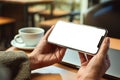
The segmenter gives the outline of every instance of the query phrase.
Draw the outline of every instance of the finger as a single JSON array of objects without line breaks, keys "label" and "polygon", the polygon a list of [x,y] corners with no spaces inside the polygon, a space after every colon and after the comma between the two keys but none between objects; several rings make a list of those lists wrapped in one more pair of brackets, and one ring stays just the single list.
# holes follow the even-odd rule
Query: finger
[{"label": "finger", "polygon": [[85,56],[84,53],[79,52],[79,55],[81,63],[83,63],[87,61]]},{"label": "finger", "polygon": [[61,46],[60,53],[60,54],[62,57],[63,58],[66,51],[66,48],[62,48]]},{"label": "finger", "polygon": [[52,31],[54,27],[53,25],[46,33],[44,37],[46,39],[48,39],[48,37]]},{"label": "finger", "polygon": [[108,55],[107,54],[106,58],[108,65],[109,67],[110,65],[110,60]]},{"label": "finger", "polygon": [[103,40],[105,41],[103,41],[99,51],[97,55],[107,56],[105,55],[107,55],[107,52],[109,48],[110,41],[108,37]]}]

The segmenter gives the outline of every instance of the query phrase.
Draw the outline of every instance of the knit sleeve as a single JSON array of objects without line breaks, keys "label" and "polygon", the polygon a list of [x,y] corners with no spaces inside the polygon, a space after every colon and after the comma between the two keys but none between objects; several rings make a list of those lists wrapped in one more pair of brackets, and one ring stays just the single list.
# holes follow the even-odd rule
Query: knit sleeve
[{"label": "knit sleeve", "polygon": [[11,75],[11,79],[9,80],[30,80],[30,65],[27,55],[23,52],[14,52],[10,51],[6,52],[4,51],[0,51],[0,64],[2,64],[7,67],[10,71]]}]

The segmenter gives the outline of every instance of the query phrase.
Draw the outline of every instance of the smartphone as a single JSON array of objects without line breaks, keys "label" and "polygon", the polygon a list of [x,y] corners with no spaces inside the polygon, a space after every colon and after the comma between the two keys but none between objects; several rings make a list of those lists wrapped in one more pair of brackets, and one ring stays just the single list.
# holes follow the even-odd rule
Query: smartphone
[{"label": "smartphone", "polygon": [[87,53],[96,54],[98,51],[100,47],[103,40],[107,34],[107,30],[102,28],[97,28],[99,27],[85,25],[75,24],[70,22],[58,21],[55,25],[53,29],[48,38],[48,42],[51,43],[61,46],[62,46],[72,49]]}]

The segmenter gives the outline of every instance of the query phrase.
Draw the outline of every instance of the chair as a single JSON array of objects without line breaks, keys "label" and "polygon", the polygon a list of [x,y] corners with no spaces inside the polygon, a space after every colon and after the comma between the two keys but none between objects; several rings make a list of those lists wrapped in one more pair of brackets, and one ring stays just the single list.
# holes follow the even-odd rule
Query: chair
[{"label": "chair", "polygon": [[29,25],[33,27],[35,26],[35,15],[39,13],[38,12],[42,11],[46,9],[48,9],[48,4],[47,6],[45,5],[36,5],[34,6],[30,6],[28,9],[29,15],[28,13],[29,17]]},{"label": "chair", "polygon": [[98,27],[106,28],[108,31],[108,35],[109,37],[120,38],[120,1],[118,0],[114,0],[116,1],[110,1],[99,4],[92,7],[88,9],[84,15],[83,24],[90,25]]},{"label": "chair", "polygon": [[14,31],[15,27],[15,20],[11,18],[5,17],[1,17],[0,15],[0,42],[4,43],[4,47],[7,48],[9,43],[10,43],[10,40],[12,40],[15,34],[15,29]]},{"label": "chair", "polygon": [[[69,1],[65,2],[67,1],[58,1],[56,0],[53,5],[54,5],[54,9],[52,10],[48,9],[50,10],[47,9],[47,10],[40,11],[39,14],[40,16],[45,18],[45,20],[48,19],[55,18],[58,17],[56,18],[60,17],[69,16],[72,10],[73,11],[74,10],[74,6],[75,0],[72,0],[68,2]],[[67,5],[68,6],[71,7],[69,9],[65,9]],[[63,10],[63,8],[64,8],[64,9]]]},{"label": "chair", "polygon": [[81,12],[76,12],[76,13],[71,14],[71,18],[70,19],[62,18],[56,18],[43,21],[41,21],[38,25],[45,30],[45,32],[49,29],[50,29],[52,25],[56,25],[54,24],[59,20],[66,21],[67,22],[71,22],[79,24],[80,22],[79,18],[78,20],[75,20],[74,17],[81,14],[79,13]]},{"label": "chair", "polygon": [[[64,17],[72,15],[71,14],[71,13],[74,9],[74,4],[75,0],[72,0],[68,2],[55,0],[54,4],[52,5],[54,6],[53,9],[47,8],[49,9],[45,8],[44,10],[42,9],[43,10],[38,9],[34,10],[36,9],[32,10],[32,8],[29,13],[32,14],[30,13],[34,13],[39,15],[40,17],[41,18],[45,20],[56,18]],[[60,8],[67,8],[65,7],[67,6],[71,7],[70,8],[65,10]],[[34,19],[34,14],[33,14],[31,18]],[[32,23],[34,24],[35,22]],[[37,10],[38,10],[38,11],[37,12]],[[63,6],[64,6],[64,7],[63,7]],[[33,25],[33,26],[34,26],[34,25]]]},{"label": "chair", "polygon": [[[80,6],[79,2],[75,2],[75,0],[70,1],[72,2],[61,2],[61,5],[60,3],[58,4],[54,4],[58,6],[57,7],[59,6],[60,9],[62,8],[66,8],[65,10],[60,10],[57,12],[57,9],[54,9],[54,11],[56,11],[56,13],[54,12],[53,16],[50,16],[53,18],[48,19],[50,18],[48,18],[44,20],[39,22],[38,26],[42,27],[42,28],[46,30],[44,31],[46,31],[59,20],[61,20],[69,22],[78,23],[79,25],[80,21],[80,8],[79,10]],[[69,12],[69,14],[67,15],[57,16],[59,13],[59,11],[62,12]],[[62,5],[66,5],[67,6],[62,6]],[[67,9],[68,6],[70,8],[68,9]],[[76,18],[77,16],[77,20]]]}]

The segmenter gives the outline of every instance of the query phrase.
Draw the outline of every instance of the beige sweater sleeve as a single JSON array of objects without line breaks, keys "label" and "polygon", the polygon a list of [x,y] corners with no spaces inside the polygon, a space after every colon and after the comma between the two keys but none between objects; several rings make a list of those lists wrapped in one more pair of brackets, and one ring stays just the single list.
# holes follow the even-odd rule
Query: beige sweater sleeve
[{"label": "beige sweater sleeve", "polygon": [[10,71],[11,79],[9,80],[30,80],[30,65],[27,55],[23,52],[14,52],[10,51],[6,52],[4,51],[0,51],[0,64],[2,64],[7,67]]}]

